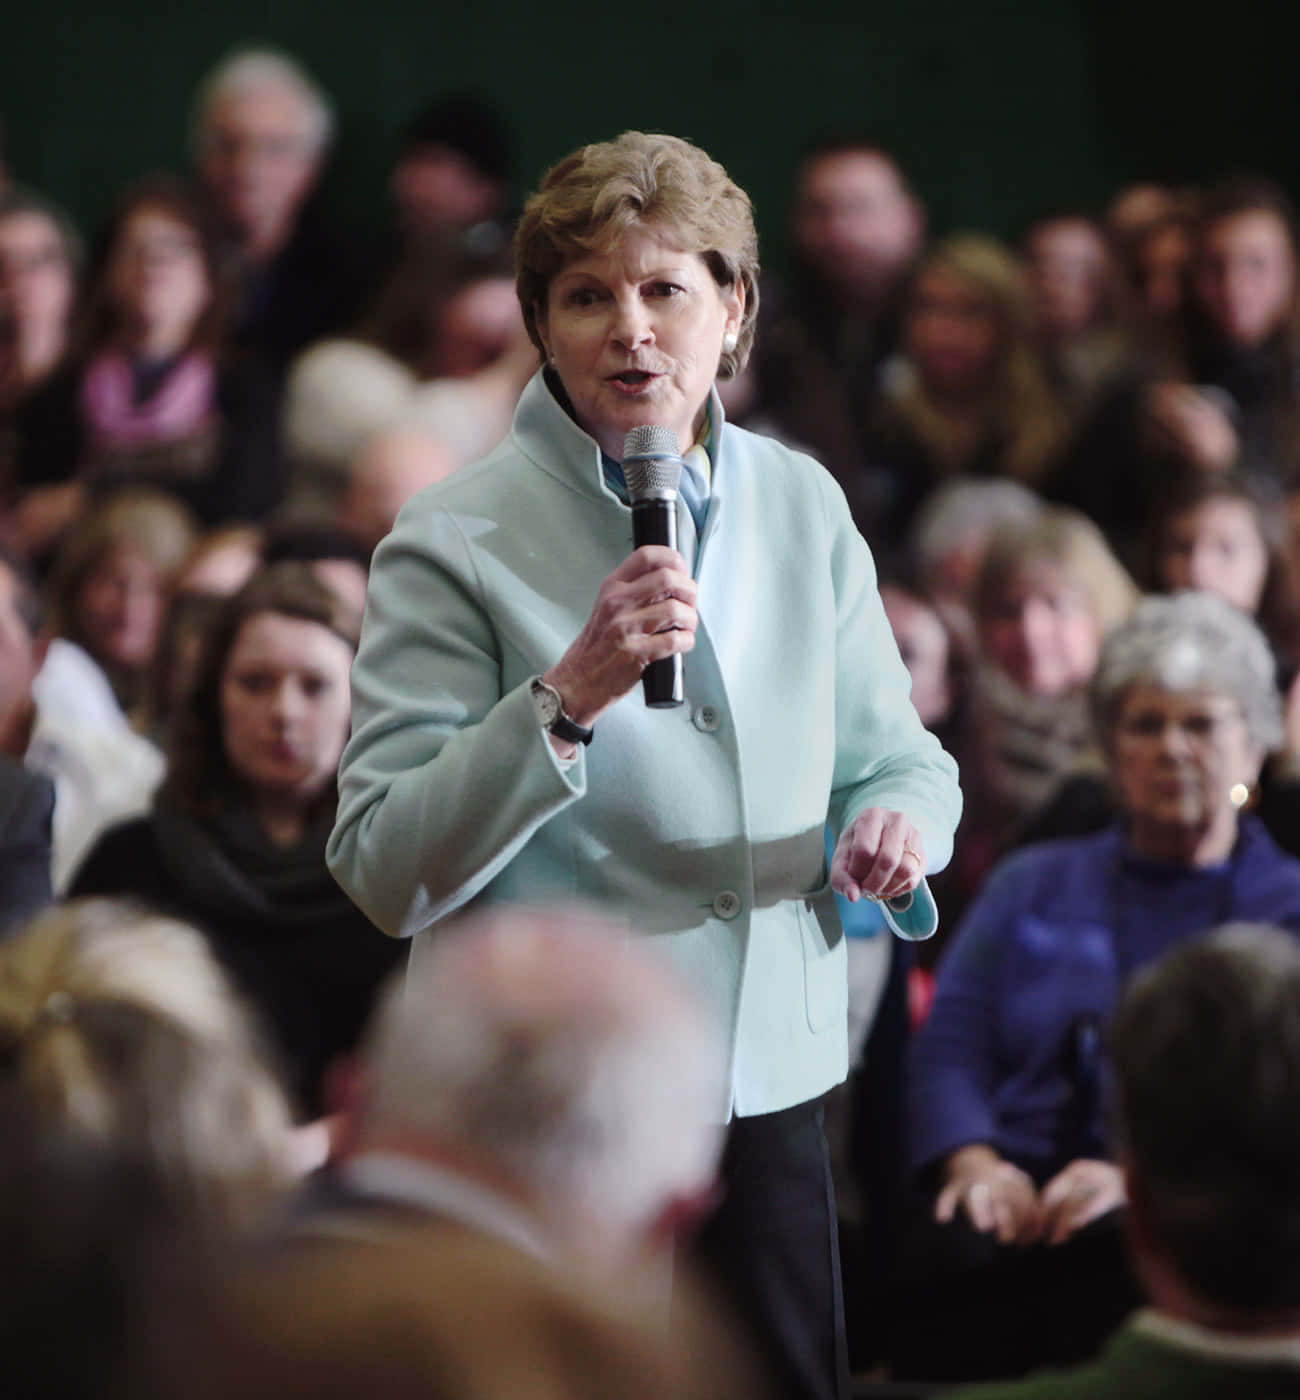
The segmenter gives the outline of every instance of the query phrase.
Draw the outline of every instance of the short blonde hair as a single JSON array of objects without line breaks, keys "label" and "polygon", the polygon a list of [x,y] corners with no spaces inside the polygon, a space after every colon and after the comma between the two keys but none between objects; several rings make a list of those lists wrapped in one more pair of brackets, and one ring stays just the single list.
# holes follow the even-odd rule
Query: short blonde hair
[{"label": "short blonde hair", "polygon": [[988,546],[975,591],[975,614],[981,626],[993,613],[1022,569],[1036,563],[1048,563],[1060,569],[1071,585],[1086,594],[1101,638],[1129,617],[1140,596],[1135,584],[1108,546],[1100,530],[1090,519],[1075,510],[1060,507],[1046,509],[1035,521],[1011,522],[995,529]]},{"label": "short blonde hair", "polygon": [[142,1157],[199,1225],[221,1233],[232,1227],[251,1226],[291,1181],[290,1114],[286,1097],[262,1059],[253,1030],[226,976],[196,929],[118,900],[76,901],[45,914],[0,948],[0,1062],[32,1110],[39,1130],[82,1137]]},{"label": "short blonde hair", "polygon": [[743,370],[753,343],[759,302],[757,236],[749,197],[731,180],[723,166],[688,141],[673,136],[630,131],[611,141],[584,146],[548,170],[537,192],[528,201],[515,238],[516,287],[529,338],[545,353],[538,329],[538,311],[545,306],[550,282],[568,263],[591,253],[612,250],[629,228],[642,223],[670,232],[687,251],[700,253],[719,287],[744,289],[744,313],[735,349],[723,352],[718,375],[729,379]]}]

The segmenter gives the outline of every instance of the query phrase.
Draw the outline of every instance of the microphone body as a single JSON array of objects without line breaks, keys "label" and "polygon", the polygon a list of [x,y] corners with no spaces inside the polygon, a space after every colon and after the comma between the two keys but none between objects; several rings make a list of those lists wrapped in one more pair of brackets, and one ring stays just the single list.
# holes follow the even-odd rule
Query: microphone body
[{"label": "microphone body", "polygon": [[[676,549],[678,540],[676,511],[677,489],[683,466],[676,437],[671,429],[657,426],[633,428],[625,438],[623,468],[632,510],[634,546],[661,545]],[[684,700],[683,656],[677,653],[650,663],[643,673],[642,682],[645,705],[652,708],[669,708],[681,705]]]}]

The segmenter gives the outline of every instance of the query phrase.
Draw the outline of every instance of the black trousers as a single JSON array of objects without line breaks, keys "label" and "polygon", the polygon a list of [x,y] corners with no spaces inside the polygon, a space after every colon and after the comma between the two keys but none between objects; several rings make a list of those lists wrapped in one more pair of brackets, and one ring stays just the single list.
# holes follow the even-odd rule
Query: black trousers
[{"label": "black trousers", "polygon": [[698,1243],[705,1271],[715,1281],[767,1368],[777,1395],[795,1400],[848,1400],[849,1386],[835,1204],[820,1099],[774,1113],[732,1120],[722,1159],[723,1200],[702,1230]]}]

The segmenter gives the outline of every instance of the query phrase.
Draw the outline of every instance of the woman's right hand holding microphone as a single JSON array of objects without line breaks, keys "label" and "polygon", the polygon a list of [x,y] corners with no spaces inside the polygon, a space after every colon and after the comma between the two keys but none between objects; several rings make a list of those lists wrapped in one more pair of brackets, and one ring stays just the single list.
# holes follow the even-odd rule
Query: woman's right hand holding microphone
[{"label": "woman's right hand holding microphone", "polygon": [[[603,581],[587,622],[564,656],[541,678],[561,695],[566,715],[578,724],[590,728],[608,707],[635,687],[649,663],[693,649],[698,621],[696,607],[697,587],[681,554],[663,545],[646,545],[637,549]],[[576,746],[551,735],[551,741],[560,757],[570,757]]]}]

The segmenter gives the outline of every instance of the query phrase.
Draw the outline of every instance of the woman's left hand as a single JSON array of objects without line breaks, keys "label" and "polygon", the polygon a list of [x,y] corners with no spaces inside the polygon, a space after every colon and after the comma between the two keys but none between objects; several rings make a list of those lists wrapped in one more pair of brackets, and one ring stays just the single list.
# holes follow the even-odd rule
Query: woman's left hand
[{"label": "woman's left hand", "polygon": [[925,871],[924,842],[917,827],[902,813],[872,806],[862,811],[841,834],[836,846],[830,870],[831,886],[851,903],[866,895],[878,898],[894,898],[915,889],[920,883]]},{"label": "woman's left hand", "polygon": [[1112,1163],[1094,1159],[1075,1159],[1043,1187],[1040,1198],[1043,1210],[1043,1241],[1049,1244],[1061,1244],[1086,1225],[1127,1202],[1127,1196],[1121,1169]]}]

